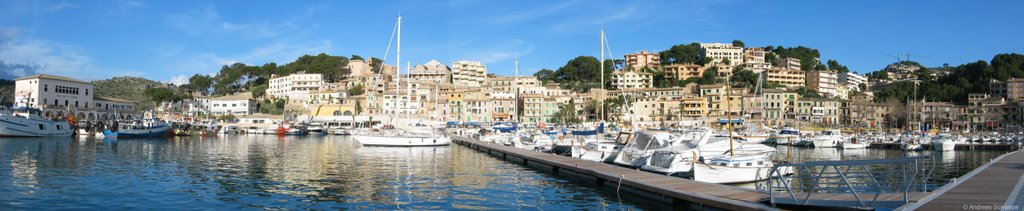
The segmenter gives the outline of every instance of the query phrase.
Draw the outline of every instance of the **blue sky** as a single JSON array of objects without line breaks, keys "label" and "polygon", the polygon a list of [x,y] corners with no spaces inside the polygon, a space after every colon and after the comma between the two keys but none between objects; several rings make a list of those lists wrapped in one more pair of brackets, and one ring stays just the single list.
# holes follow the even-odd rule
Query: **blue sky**
[{"label": "blue sky", "polygon": [[337,55],[383,56],[396,18],[400,12],[403,17],[403,62],[422,63],[435,59],[447,64],[462,59],[483,61],[492,73],[512,75],[514,58],[520,57],[522,72],[528,74],[543,68],[555,69],[578,55],[598,56],[598,32],[603,24],[614,58],[621,58],[622,54],[644,49],[659,51],[676,44],[695,42],[729,42],[738,38],[750,46],[780,45],[791,46],[803,45],[819,49],[823,59],[835,59],[858,72],[874,71],[896,60],[891,56],[909,52],[913,59],[929,66],[954,65],[980,60],[988,60],[997,53],[1024,52],[1023,1],[684,1],[430,1],[321,1],[260,2],[256,1],[131,1],[0,0],[0,76],[8,78],[36,72],[64,75],[90,80],[126,75],[167,82],[178,82],[193,74],[214,74],[222,65],[237,62],[257,65],[269,62],[287,63],[304,54],[327,53]]}]

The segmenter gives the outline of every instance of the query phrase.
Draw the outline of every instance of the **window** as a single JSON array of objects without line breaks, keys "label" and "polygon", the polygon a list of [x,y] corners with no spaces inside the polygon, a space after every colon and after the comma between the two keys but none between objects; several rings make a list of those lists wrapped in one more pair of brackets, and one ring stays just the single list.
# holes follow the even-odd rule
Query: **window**
[{"label": "window", "polygon": [[48,85],[45,85],[44,83],[44,92],[48,92]]}]

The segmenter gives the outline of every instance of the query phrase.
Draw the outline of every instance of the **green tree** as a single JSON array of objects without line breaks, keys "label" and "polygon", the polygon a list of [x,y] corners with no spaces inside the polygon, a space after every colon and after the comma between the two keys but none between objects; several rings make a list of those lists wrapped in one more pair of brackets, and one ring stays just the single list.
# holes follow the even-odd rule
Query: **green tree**
[{"label": "green tree", "polygon": [[738,68],[733,74],[730,78],[731,83],[741,86],[753,88],[757,83],[760,77],[760,74],[742,68]]},{"label": "green tree", "polygon": [[347,92],[349,97],[350,96],[356,96],[361,95],[365,92],[364,88],[362,84],[356,84],[358,85],[351,87]]},{"label": "green tree", "polygon": [[355,113],[356,115],[360,115],[362,113],[363,109],[361,103],[361,101],[357,100],[356,99],[354,107]]},{"label": "green tree", "polygon": [[801,86],[795,90],[800,96],[807,98],[821,98],[822,96],[815,90],[805,87]]},{"label": "green tree", "polygon": [[217,117],[217,120],[222,121],[233,121],[237,118],[232,114],[225,114],[227,115],[222,115]]},{"label": "green tree", "polygon": [[358,55],[354,54],[352,56],[351,54],[350,60],[364,60],[364,58]]},{"label": "green tree", "polygon": [[533,74],[533,76],[537,77],[539,80],[544,81],[556,81],[555,72],[549,69],[542,69]]},{"label": "green tree", "polygon": [[732,43],[733,46],[736,47],[745,47],[745,45],[743,41],[739,40],[733,40]]},{"label": "green tree", "polygon": [[566,125],[573,124],[577,124],[583,122],[578,118],[576,116],[575,106],[570,100],[570,102],[561,106],[559,110],[552,116],[552,120],[558,123],[561,123]]},{"label": "green tree", "polygon": [[674,64],[691,63],[698,64],[702,65],[708,62],[708,59],[702,57],[700,52],[701,48],[699,43],[693,43],[686,45],[673,45],[670,49],[663,51],[659,52],[662,64]]},{"label": "green tree", "polygon": [[189,83],[187,86],[193,90],[198,91],[205,94],[205,93],[209,93],[209,90],[212,86],[212,79],[208,76],[207,75],[195,74],[189,78]]},{"label": "green tree", "polygon": [[849,72],[849,71],[848,67],[845,66],[840,64],[835,60],[828,60],[827,63],[827,69],[832,70],[834,70],[840,73],[844,73]]},{"label": "green tree", "polygon": [[163,102],[168,102],[172,101],[175,96],[174,92],[166,88],[161,87],[157,88],[149,88],[145,89],[143,93],[151,100],[158,103]]},{"label": "green tree", "polygon": [[268,88],[268,85],[266,84],[262,84],[251,89],[251,93],[254,98],[259,98],[263,96]]}]

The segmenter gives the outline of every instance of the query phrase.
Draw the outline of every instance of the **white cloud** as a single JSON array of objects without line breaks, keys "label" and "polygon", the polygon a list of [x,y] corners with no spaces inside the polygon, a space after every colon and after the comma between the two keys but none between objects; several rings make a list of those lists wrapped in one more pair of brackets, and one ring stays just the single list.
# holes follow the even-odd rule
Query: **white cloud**
[{"label": "white cloud", "polygon": [[169,83],[177,85],[181,85],[189,83],[189,77],[184,75],[177,75],[177,76],[170,77],[172,78],[166,83]]},{"label": "white cloud", "polygon": [[47,10],[52,11],[57,11],[62,10],[68,8],[77,8],[78,6],[74,4],[72,4],[66,1],[61,1],[61,2],[55,5],[52,6]]},{"label": "white cloud", "polygon": [[506,62],[513,60],[517,57],[526,55],[532,53],[535,45],[527,43],[522,40],[515,39],[502,42],[481,48],[477,49],[465,48],[458,48],[453,52],[460,59],[479,61],[482,63],[487,64]]},{"label": "white cloud", "polygon": [[[168,24],[186,34],[194,36],[205,35],[218,35],[253,39],[258,38],[268,38],[280,36],[280,32],[288,31],[294,33],[295,31],[308,30],[306,27],[299,27],[294,23],[298,20],[289,20],[277,23],[271,22],[266,20],[249,22],[235,22],[222,18],[215,8],[211,6],[183,13],[167,15],[165,19]],[[297,16],[299,20],[310,17],[316,10],[307,9],[307,13]]]},{"label": "white cloud", "polygon": [[80,52],[77,47],[36,38],[20,36],[17,28],[8,28],[4,29],[0,29],[0,59],[9,65],[23,65],[31,68],[16,72],[7,72],[16,75],[37,72],[42,73],[66,75],[75,73],[92,71],[97,69],[92,66],[92,59]]}]

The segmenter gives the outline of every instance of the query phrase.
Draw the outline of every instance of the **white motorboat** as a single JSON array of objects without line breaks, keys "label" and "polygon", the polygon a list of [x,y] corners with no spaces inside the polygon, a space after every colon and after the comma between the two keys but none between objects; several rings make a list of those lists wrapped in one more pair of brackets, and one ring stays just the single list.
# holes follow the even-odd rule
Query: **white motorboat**
[{"label": "white motorboat", "polygon": [[834,148],[838,146],[842,142],[842,138],[840,130],[824,130],[818,135],[810,139],[813,143],[814,147],[819,148]]},{"label": "white motorboat", "polygon": [[28,108],[15,108],[11,110],[0,111],[0,136],[5,137],[35,137],[58,136],[71,136],[74,132],[67,120],[53,120],[47,119],[39,115],[39,110]]},{"label": "white motorboat", "polygon": [[583,151],[579,153],[573,153],[574,156],[585,160],[589,160],[599,162],[606,162],[604,163],[612,162],[619,153],[625,146],[633,136],[633,132],[619,132],[614,140],[610,140],[599,138],[595,141],[585,141],[583,146],[579,148],[573,148],[574,151],[579,150]]},{"label": "white motorboat", "polygon": [[800,131],[794,128],[786,127],[771,135],[770,139],[772,139],[775,144],[787,145],[793,143],[800,138]]},{"label": "white motorboat", "polygon": [[703,142],[707,142],[707,139],[722,138],[714,136],[708,129],[692,130],[682,131],[679,135],[682,140],[670,147],[661,149],[654,150],[654,152],[644,165],[640,167],[642,170],[671,175],[679,173],[691,173],[693,165],[696,160],[697,153],[696,146]]},{"label": "white motorboat", "polygon": [[932,139],[931,145],[934,150],[943,151],[951,151],[955,150],[956,142],[956,138],[949,134],[943,133],[938,135]]},{"label": "white motorboat", "polygon": [[254,126],[250,126],[245,129],[245,132],[248,134],[262,134],[262,129],[261,129],[258,127]]},{"label": "white motorboat", "polygon": [[855,137],[852,137],[848,138],[844,141],[840,143],[840,147],[843,149],[862,149],[867,148],[869,144],[862,139],[859,139]]},{"label": "white motorboat", "polygon": [[451,138],[441,130],[432,130],[428,132],[411,130],[393,129],[388,130],[379,130],[364,134],[353,135],[352,138],[364,146],[380,146],[403,147],[434,146],[443,146],[451,144]]},{"label": "white motorboat", "polygon": [[326,132],[325,128],[322,123],[316,122],[311,122],[313,123],[309,123],[306,127],[306,131],[310,134],[325,134]]},{"label": "white motorboat", "polygon": [[220,130],[218,130],[217,134],[220,135],[234,134],[238,133],[238,127],[236,126],[223,126],[225,127],[221,127]]},{"label": "white motorboat", "polygon": [[641,167],[647,163],[647,159],[653,154],[655,150],[669,147],[673,145],[672,142],[678,138],[674,135],[666,132],[648,131],[642,131],[635,134],[636,137],[627,144],[613,160],[613,163],[619,165],[633,167]]},{"label": "white motorboat", "polygon": [[[774,152],[762,153],[731,156],[727,154],[708,157],[704,157],[703,162],[694,164],[693,173],[695,181],[723,184],[748,183],[769,179],[772,168],[774,168],[774,163],[770,160],[769,155]],[[779,168],[780,173],[784,175],[793,173],[791,168]]]}]

